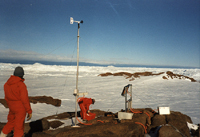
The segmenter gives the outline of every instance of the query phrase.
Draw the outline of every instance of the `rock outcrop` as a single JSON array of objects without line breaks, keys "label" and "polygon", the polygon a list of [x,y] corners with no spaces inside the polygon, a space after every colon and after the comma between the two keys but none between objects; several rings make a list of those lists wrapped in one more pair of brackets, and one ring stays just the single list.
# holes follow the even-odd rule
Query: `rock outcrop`
[{"label": "rock outcrop", "polygon": [[[97,75],[100,76],[104,77],[107,76],[123,76],[127,79],[129,79],[129,81],[132,81],[136,79],[136,78],[140,78],[142,76],[151,76],[164,74],[165,72],[156,73],[148,72],[137,72],[133,73],[125,72],[119,72],[115,73],[107,72],[108,73],[104,73]],[[176,78],[181,79],[187,79],[191,81],[192,82],[197,82],[194,78],[190,78],[190,77],[178,74],[174,74],[173,72],[169,71],[167,71],[166,74],[166,76],[162,76],[162,78],[167,80],[167,79],[171,78],[172,79]]]},{"label": "rock outcrop", "polygon": [[[186,122],[192,123],[190,116],[185,115],[180,112],[171,111],[169,115],[160,115],[156,112],[149,108],[144,109],[131,109],[128,113],[134,113],[131,119],[127,119],[117,120],[118,113],[107,112],[99,110],[91,110],[92,113],[96,113],[97,118],[86,122],[82,124],[77,124],[81,127],[75,128],[70,125],[59,128],[63,123],[58,120],[63,119],[69,119],[74,116],[74,112],[67,112],[51,116],[35,121],[25,124],[26,137],[32,136],[33,137],[70,137],[74,136],[79,137],[91,137],[95,136],[100,137],[118,137],[122,136],[127,137],[143,137],[149,135],[149,136],[153,134],[158,137],[183,137],[181,136],[191,137],[189,129]],[[4,123],[0,123],[0,131],[3,127]],[[8,136],[12,136],[11,132]],[[89,123],[91,125],[85,125]]]},{"label": "rock outcrop", "polygon": [[[30,104],[31,103],[35,104],[38,103],[44,103],[53,105],[57,107],[61,106],[61,100],[59,99],[55,99],[49,96],[37,96],[33,97],[29,97]],[[7,104],[5,99],[0,99],[0,103],[3,105],[4,105],[5,108],[8,108]]]}]

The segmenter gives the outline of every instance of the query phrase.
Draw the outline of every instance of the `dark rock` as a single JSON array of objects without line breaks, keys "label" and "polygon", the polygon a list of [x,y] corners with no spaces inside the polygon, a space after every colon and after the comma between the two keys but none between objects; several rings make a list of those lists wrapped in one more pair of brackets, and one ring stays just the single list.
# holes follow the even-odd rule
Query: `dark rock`
[{"label": "dark rock", "polygon": [[102,111],[98,109],[89,110],[92,112],[90,113],[95,113],[96,115],[96,117],[103,116],[104,116],[109,113],[110,115],[114,115],[113,114],[112,112],[108,112]]},{"label": "dark rock", "polygon": [[42,119],[41,122],[42,120],[42,125],[43,131],[46,130],[48,130],[50,126],[49,123],[46,119]]},{"label": "dark rock", "polygon": [[97,75],[100,76],[111,76],[109,75],[118,76],[125,76],[126,79],[130,79],[128,80],[131,81],[135,80],[135,78],[140,78],[140,76],[147,76],[160,75],[164,73],[165,72],[159,72],[161,73],[154,74],[151,72],[137,72],[133,73],[125,72],[120,72],[114,73],[106,72],[108,73],[104,73]]},{"label": "dark rock", "polygon": [[97,124],[92,126],[79,128],[73,128],[69,130],[66,129],[66,130],[57,134],[56,137],[69,137],[73,136],[80,137],[94,137],[92,136],[99,137],[117,137],[122,136],[126,137],[130,136],[135,137],[143,137],[144,135],[144,130],[142,126],[132,123],[128,123],[114,124],[107,123],[103,124]]},{"label": "dark rock", "polygon": [[[176,74],[172,73],[174,72],[168,71],[166,73],[168,77],[171,77],[171,79],[175,78],[184,79],[188,79],[192,81],[190,82],[198,82],[193,78],[191,78],[187,76]],[[164,78],[163,77],[163,79],[164,79]]]},{"label": "dark rock", "polygon": [[49,96],[50,97],[46,96],[37,96],[33,97],[29,97],[30,102],[35,104],[36,103],[38,102],[41,103],[51,104],[55,106],[60,106],[61,104],[61,100],[57,99],[53,99],[53,98]]},{"label": "dark rock", "polygon": [[173,127],[178,129],[183,135],[184,133],[184,135],[189,137],[190,136],[190,132],[188,126],[187,127],[187,122],[192,123],[191,119],[187,116],[179,112],[174,112],[172,110],[170,115],[166,115],[166,120],[168,125],[169,124]]},{"label": "dark rock", "polygon": [[[44,103],[53,105],[57,107],[61,106],[61,100],[59,99],[55,99],[51,97],[43,96],[37,96],[35,97],[29,97],[30,104],[31,103],[35,104],[38,103]],[[5,108],[8,108],[8,106],[5,99],[0,99],[0,103],[3,105],[4,105]]]},{"label": "dark rock", "polygon": [[60,126],[64,124],[64,123],[57,120],[49,122],[50,127],[54,129],[59,127]]},{"label": "dark rock", "polygon": [[165,115],[161,115],[157,114],[152,118],[152,125],[155,126],[159,126],[165,124],[166,124],[166,120]]},{"label": "dark rock", "polygon": [[8,108],[8,106],[5,99],[0,99],[0,103],[6,108]]},{"label": "dark rock", "polygon": [[[98,110],[91,110],[92,113],[96,113],[99,117],[90,121],[86,121],[86,124],[90,123],[91,125],[77,124],[81,127],[77,128],[69,126],[71,125],[61,128],[56,128],[64,124],[58,120],[61,119],[69,119],[74,116],[74,112],[66,112],[47,117],[39,120],[28,123],[25,123],[25,131],[26,133],[25,137],[72,137],[76,136],[77,137],[121,137],[144,137],[146,130],[150,135],[150,131],[156,133],[158,137],[183,137],[182,136],[190,137],[190,133],[187,126],[187,122],[192,123],[191,118],[179,112],[173,112],[172,110],[170,115],[158,115],[158,113],[154,114],[153,110],[150,108],[146,108],[144,109],[135,109],[131,110],[136,113],[133,115],[132,119],[128,120],[122,119],[124,120],[119,121],[116,117],[117,114],[109,113],[104,111]],[[49,122],[48,123],[47,119],[58,119],[53,121]],[[4,127],[5,123],[0,123],[0,128]],[[48,130],[50,126],[56,130]],[[197,131],[194,132],[194,137],[196,137]],[[14,134],[8,133],[10,137]]]},{"label": "dark rock", "polygon": [[36,132],[34,133],[33,133],[31,137],[55,137],[51,135],[43,132]]},{"label": "dark rock", "polygon": [[165,76],[161,77],[164,79],[169,79]]},{"label": "dark rock", "polygon": [[169,126],[162,126],[159,131],[158,136],[159,137],[183,137],[180,133],[176,131],[173,127]]},{"label": "dark rock", "polygon": [[34,133],[38,132],[42,132],[49,129],[49,123],[46,119],[43,119],[39,120],[33,121],[29,123],[30,130],[28,132],[25,136],[25,137],[29,137],[33,136]]}]

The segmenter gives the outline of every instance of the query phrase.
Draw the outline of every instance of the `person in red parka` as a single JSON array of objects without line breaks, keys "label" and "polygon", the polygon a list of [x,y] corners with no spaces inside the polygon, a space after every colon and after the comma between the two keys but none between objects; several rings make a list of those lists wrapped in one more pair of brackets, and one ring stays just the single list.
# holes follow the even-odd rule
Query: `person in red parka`
[{"label": "person in red parka", "polygon": [[78,103],[81,110],[80,113],[82,119],[85,120],[89,121],[90,120],[94,119],[96,115],[95,113],[91,113],[89,110],[89,107],[90,105],[95,103],[95,99],[88,98],[82,97],[78,99]]},{"label": "person in red parka", "polygon": [[5,99],[9,108],[9,111],[7,119],[8,121],[7,123],[2,130],[0,137],[4,137],[5,136],[13,130],[14,130],[14,137],[22,137],[24,134],[24,122],[26,115],[26,113],[28,113],[27,118],[27,120],[30,120],[32,116],[32,111],[29,100],[27,88],[24,82],[26,80],[22,77],[24,76],[24,71],[22,67],[16,67],[14,73],[14,75],[11,75],[7,82],[5,83],[4,88]]}]

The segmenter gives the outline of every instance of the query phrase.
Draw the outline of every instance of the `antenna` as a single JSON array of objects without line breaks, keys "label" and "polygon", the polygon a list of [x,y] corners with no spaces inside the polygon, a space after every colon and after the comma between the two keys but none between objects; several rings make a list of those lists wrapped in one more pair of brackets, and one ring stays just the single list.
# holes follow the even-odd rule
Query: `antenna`
[{"label": "antenna", "polygon": [[84,22],[82,20],[80,21],[76,21],[72,18],[74,17],[70,17],[70,24],[73,24],[74,22],[78,23],[78,29],[77,42],[77,66],[76,81],[76,89],[75,89],[73,94],[75,97],[76,106],[75,107],[75,125],[72,126],[74,127],[78,127],[77,124],[77,118],[76,120],[77,116],[77,108],[78,104],[77,100],[80,94],[79,93],[78,86],[78,82],[79,68],[79,31],[80,25],[79,24]]}]

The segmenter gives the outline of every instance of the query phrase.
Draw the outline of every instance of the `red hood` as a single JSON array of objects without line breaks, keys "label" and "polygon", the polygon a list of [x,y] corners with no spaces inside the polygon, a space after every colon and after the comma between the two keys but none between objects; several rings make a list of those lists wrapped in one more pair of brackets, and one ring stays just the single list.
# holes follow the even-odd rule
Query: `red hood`
[{"label": "red hood", "polygon": [[12,85],[21,81],[22,81],[22,82],[26,80],[24,79],[23,79],[17,76],[11,75],[12,76],[8,79],[7,83],[8,85]]}]

